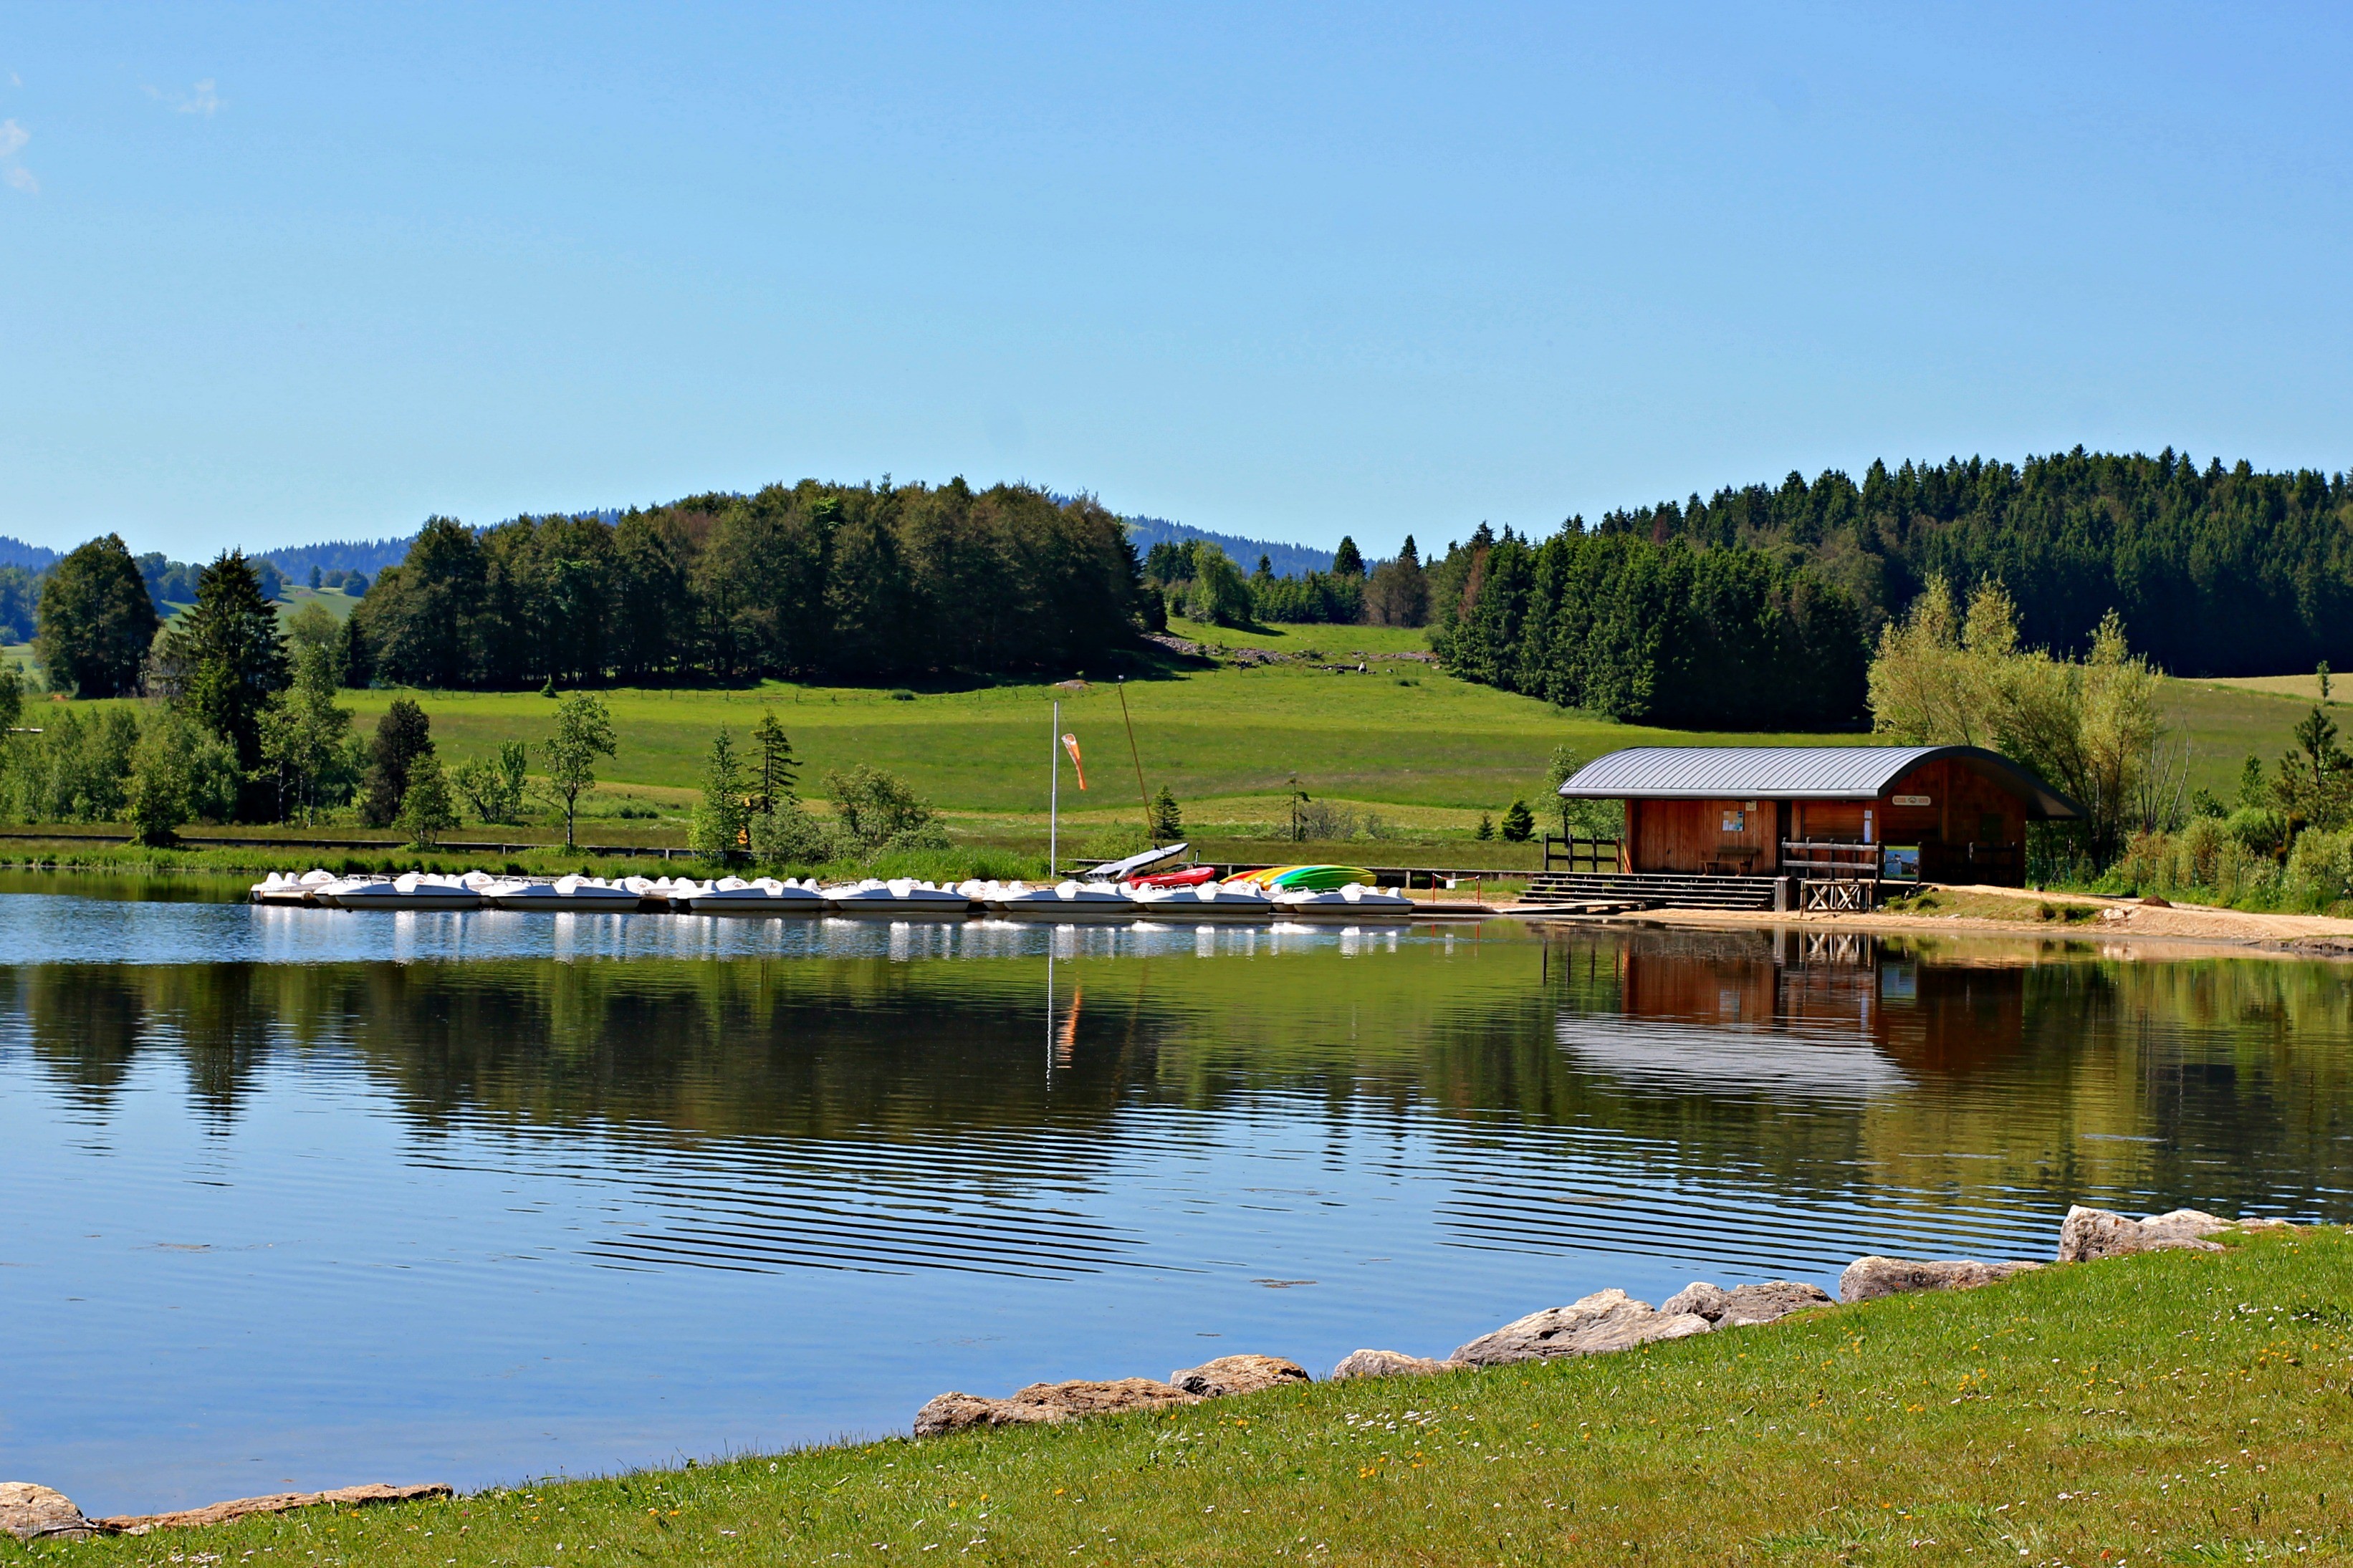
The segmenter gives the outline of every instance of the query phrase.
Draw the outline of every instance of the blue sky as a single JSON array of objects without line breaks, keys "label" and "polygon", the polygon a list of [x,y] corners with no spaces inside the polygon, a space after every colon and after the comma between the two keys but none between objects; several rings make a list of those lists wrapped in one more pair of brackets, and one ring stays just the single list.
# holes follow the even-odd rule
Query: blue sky
[{"label": "blue sky", "polygon": [[2268,467],[2348,466],[2349,12],[2274,7],[1309,7],[85,6],[19,5],[0,12],[0,531],[62,548],[107,529],[174,554],[405,531],[436,510],[477,522],[801,478],[1025,479],[1221,531],[1314,542],[1444,541],[1487,519],[1546,531],[1567,515],[1872,458],[2173,446]]}]

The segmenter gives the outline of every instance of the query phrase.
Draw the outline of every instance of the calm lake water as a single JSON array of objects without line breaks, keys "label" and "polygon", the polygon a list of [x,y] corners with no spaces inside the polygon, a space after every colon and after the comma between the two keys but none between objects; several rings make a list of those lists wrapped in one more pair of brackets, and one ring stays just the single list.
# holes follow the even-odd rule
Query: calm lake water
[{"label": "calm lake water", "polygon": [[2345,969],[2273,959],[2130,959],[2085,943],[1896,942],[1639,929],[1164,930],[264,910],[236,903],[7,890],[0,897],[0,1325],[10,1351],[0,1475],[55,1484],[93,1511],[163,1508],[277,1489],[381,1479],[481,1484],[902,1429],[921,1401],[949,1387],[995,1394],[1042,1377],[1155,1374],[1238,1350],[1287,1354],[1319,1371],[1358,1345],[1438,1354],[1507,1319],[1614,1284],[1655,1301],[1693,1278],[1833,1279],[1860,1252],[2047,1257],[2067,1202],[2353,1220],[2346,1176],[2353,1026]]}]

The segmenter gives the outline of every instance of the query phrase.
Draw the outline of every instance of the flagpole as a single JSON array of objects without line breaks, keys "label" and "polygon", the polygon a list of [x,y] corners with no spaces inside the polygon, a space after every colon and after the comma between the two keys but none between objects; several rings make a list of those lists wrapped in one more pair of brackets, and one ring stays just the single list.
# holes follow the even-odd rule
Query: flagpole
[{"label": "flagpole", "polygon": [[1057,699],[1052,705],[1050,737],[1050,847],[1048,877],[1050,881],[1059,876],[1058,837],[1060,725],[1060,702]]}]

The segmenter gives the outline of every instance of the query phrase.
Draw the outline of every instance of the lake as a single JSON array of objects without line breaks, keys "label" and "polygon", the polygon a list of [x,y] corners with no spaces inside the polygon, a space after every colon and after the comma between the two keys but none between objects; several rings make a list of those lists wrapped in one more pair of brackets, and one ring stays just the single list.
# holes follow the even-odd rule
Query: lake
[{"label": "lake", "polygon": [[997,1394],[1039,1378],[1153,1374],[1240,1350],[1290,1355],[1319,1373],[1359,1345],[1438,1355],[1508,1319],[1614,1284],[1654,1302],[1694,1278],[1834,1279],[1859,1253],[2048,1257],[2067,1203],[2353,1220],[2345,1178],[2353,1037],[2344,968],[2288,959],[2131,956],[2090,942],[1902,940],[1648,928],[1163,929],[263,910],[139,887],[14,879],[0,899],[0,1300],[10,1352],[0,1475],[58,1486],[92,1512],[158,1509],[292,1487],[443,1479],[463,1488],[903,1429],[920,1402],[950,1387]]}]

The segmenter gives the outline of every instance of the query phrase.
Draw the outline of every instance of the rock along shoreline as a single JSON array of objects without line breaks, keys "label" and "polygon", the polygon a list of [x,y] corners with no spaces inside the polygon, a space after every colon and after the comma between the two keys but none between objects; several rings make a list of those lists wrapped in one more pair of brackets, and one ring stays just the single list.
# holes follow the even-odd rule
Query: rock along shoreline
[{"label": "rock along shoreline", "polygon": [[[1479,1336],[1440,1359],[1385,1349],[1358,1349],[1338,1362],[1326,1380],[1435,1375],[1554,1358],[1599,1355],[1717,1331],[1767,1324],[1784,1317],[1909,1292],[1983,1288],[2047,1266],[2029,1260],[1908,1259],[1873,1255],[1858,1258],[1842,1272],[1836,1299],[1815,1285],[1776,1279],[1731,1287],[1695,1280],[1655,1308],[1614,1288],[1527,1315]],[[1142,1377],[1033,1384],[1000,1399],[954,1391],[938,1395],[916,1411],[913,1431],[920,1438],[982,1426],[1057,1424],[1100,1415],[1190,1405],[1313,1380],[1299,1363],[1273,1356],[1241,1353],[1171,1373],[1166,1381]],[[2213,1237],[2224,1231],[2287,1228],[2284,1221],[2248,1217],[2236,1221],[2186,1208],[2142,1219],[2079,1205],[2070,1208],[2061,1226],[2055,1263],[2062,1266],[2162,1249],[2223,1250]]]},{"label": "rock along shoreline", "polygon": [[[1872,1255],[1858,1258],[1842,1272],[1836,1299],[1815,1285],[1776,1279],[1728,1288],[1695,1280],[1655,1308],[1614,1288],[1505,1323],[1439,1358],[1378,1349],[1356,1350],[1333,1367],[1325,1380],[1436,1375],[1548,1359],[1607,1354],[1655,1343],[1774,1322],[1782,1318],[1904,1293],[1984,1288],[2047,1265],[2026,1260],[1907,1259]],[[915,1414],[913,1434],[920,1438],[985,1426],[1050,1425],[1110,1414],[1197,1405],[1314,1381],[1303,1366],[1281,1357],[1247,1353],[1224,1356],[1158,1379],[1137,1377],[1034,1384],[999,1399],[952,1390],[929,1401]],[[157,1530],[192,1528],[316,1506],[352,1507],[450,1497],[447,1484],[358,1486],[318,1492],[272,1494],[163,1514],[90,1518],[59,1491],[30,1482],[0,1482],[0,1533],[23,1541],[145,1534]],[[2070,1208],[2063,1223],[2054,1263],[2063,1266],[2158,1250],[2222,1251],[2214,1237],[2223,1232],[2292,1228],[2284,1221],[2249,1216],[2234,1221],[2185,1208],[2142,1219],[2079,1205]]]}]

